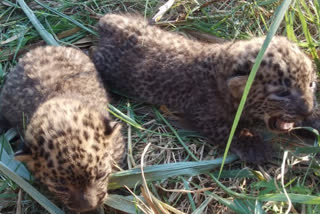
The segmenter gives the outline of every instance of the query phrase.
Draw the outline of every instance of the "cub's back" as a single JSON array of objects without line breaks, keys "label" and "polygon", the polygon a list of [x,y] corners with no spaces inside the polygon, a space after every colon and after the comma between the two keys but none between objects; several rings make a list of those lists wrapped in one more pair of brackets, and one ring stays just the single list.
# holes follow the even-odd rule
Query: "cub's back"
[{"label": "cub's back", "polygon": [[20,59],[18,65],[8,75],[0,95],[0,113],[14,126],[19,126],[24,122],[28,122],[32,115],[39,105],[50,98],[64,94],[69,94],[71,97],[73,93],[81,96],[84,101],[88,103],[94,98],[96,104],[100,104],[106,106],[108,102],[108,96],[98,76],[94,66],[88,56],[78,50],[73,48],[49,46],[45,46],[34,49],[27,53],[24,57]]}]

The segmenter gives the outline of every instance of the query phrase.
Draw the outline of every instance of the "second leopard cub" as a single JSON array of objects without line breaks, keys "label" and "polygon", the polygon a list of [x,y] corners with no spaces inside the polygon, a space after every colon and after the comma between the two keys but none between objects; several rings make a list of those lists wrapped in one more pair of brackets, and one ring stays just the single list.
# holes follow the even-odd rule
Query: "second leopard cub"
[{"label": "second leopard cub", "polygon": [[[141,18],[129,15],[114,15],[110,14],[100,19],[99,26],[100,39],[97,50],[93,53],[93,60],[105,83],[112,88],[147,102],[160,105],[165,104],[170,108],[181,113],[194,124],[194,126],[214,143],[225,143],[229,132],[250,71],[265,38],[256,38],[246,41],[229,42],[221,44],[209,44],[191,40],[173,33],[167,32],[149,24]],[[308,117],[313,113],[316,103],[315,96],[316,74],[311,61],[297,46],[283,37],[275,37],[267,50],[247,100],[243,114],[231,149],[238,154],[242,159],[251,162],[259,162],[268,159],[269,146],[265,144],[260,136],[258,127],[265,126],[272,131],[279,132],[287,132],[296,124]]]},{"label": "second leopard cub", "polygon": [[12,126],[17,127],[24,136],[25,145],[21,151],[16,153],[16,159],[24,162],[33,173],[37,179],[45,185],[71,210],[81,212],[94,209],[102,204],[107,195],[107,187],[108,179],[113,167],[113,163],[122,159],[125,147],[120,131],[120,125],[111,120],[107,110],[108,96],[93,64],[87,56],[79,50],[72,48],[48,46],[37,48],[27,53],[24,57],[20,59],[18,65],[8,75],[0,95],[0,112],[2,116],[2,120],[6,119]]}]

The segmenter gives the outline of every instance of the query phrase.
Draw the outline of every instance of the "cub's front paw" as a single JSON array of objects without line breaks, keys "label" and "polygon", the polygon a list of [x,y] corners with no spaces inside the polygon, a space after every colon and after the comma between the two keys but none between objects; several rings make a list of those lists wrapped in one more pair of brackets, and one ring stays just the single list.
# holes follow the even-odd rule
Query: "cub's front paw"
[{"label": "cub's front paw", "polygon": [[238,155],[239,156],[241,160],[251,163],[256,163],[256,164],[264,162],[267,162],[271,157],[272,147],[269,143],[264,142],[262,137],[260,134],[254,133],[247,129],[242,129],[240,133],[232,143],[231,146],[231,151]]}]

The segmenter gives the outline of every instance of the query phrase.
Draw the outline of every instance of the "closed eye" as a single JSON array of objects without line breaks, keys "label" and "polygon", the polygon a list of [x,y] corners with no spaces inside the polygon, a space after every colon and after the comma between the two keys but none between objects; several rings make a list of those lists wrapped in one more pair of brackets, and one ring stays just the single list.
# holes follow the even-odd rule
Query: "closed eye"
[{"label": "closed eye", "polygon": [[101,193],[97,196],[99,200],[99,202],[103,202],[102,201],[105,197],[107,193],[106,192],[102,192],[104,193]]},{"label": "closed eye", "polygon": [[69,190],[69,189],[65,187],[60,186],[58,187],[54,187],[54,188],[57,192],[64,193],[68,192]]},{"label": "closed eye", "polygon": [[290,91],[286,90],[287,91],[281,91],[276,93],[277,96],[282,97],[286,97],[290,95],[291,94]]},{"label": "closed eye", "polygon": [[99,172],[96,177],[96,181],[97,180],[104,178],[106,176],[107,172]]}]

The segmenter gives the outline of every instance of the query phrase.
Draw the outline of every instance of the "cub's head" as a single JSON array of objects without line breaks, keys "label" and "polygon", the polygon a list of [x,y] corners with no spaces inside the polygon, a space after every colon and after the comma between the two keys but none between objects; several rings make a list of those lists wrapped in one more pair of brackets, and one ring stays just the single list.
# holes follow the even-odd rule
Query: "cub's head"
[{"label": "cub's head", "polygon": [[[301,121],[312,113],[316,105],[315,93],[316,89],[316,73],[311,60],[294,44],[290,42],[284,37],[274,37],[265,54],[251,89],[246,103],[245,110],[246,117],[250,117],[263,120],[269,129],[276,132],[285,132],[293,128],[294,124]],[[257,38],[252,40],[236,42],[230,46],[231,56],[235,62],[232,66],[233,77],[228,80],[228,86],[231,93],[236,100],[240,100],[242,94],[250,71],[265,38]]]},{"label": "cub's head", "polygon": [[25,144],[23,149],[15,154],[16,159],[25,163],[39,181],[46,185],[50,191],[54,193],[71,210],[81,212],[94,209],[98,206],[102,204],[107,195],[107,186],[108,178],[112,170],[114,159],[120,160],[123,153],[124,146],[120,131],[120,126],[110,120],[99,111],[92,108],[85,107],[84,103],[67,99],[54,99],[41,105],[30,121],[25,134]]}]

